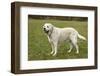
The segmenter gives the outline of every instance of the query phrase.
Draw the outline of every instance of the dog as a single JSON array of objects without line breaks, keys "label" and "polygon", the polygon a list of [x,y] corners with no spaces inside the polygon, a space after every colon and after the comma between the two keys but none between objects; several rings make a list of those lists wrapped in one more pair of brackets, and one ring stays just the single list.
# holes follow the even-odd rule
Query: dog
[{"label": "dog", "polygon": [[43,29],[47,36],[52,48],[51,54],[54,56],[57,54],[57,50],[58,44],[65,41],[69,41],[70,45],[70,50],[69,48],[68,53],[70,53],[74,46],[76,49],[76,54],[79,54],[79,48],[77,43],[77,39],[79,38],[83,40],[86,40],[86,38],[78,33],[78,31],[77,31],[73,28],[70,27],[66,28],[59,28],[54,26],[54,25],[50,23],[46,23],[43,25]]}]

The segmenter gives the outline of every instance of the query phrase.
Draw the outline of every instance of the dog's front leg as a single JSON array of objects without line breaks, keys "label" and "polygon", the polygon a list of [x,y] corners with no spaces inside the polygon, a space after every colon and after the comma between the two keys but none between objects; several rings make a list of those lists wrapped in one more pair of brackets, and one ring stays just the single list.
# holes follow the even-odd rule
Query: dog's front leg
[{"label": "dog's front leg", "polygon": [[48,35],[48,39],[51,45],[52,50],[51,53],[52,55],[54,52],[54,45],[52,41]]},{"label": "dog's front leg", "polygon": [[51,54],[55,53],[54,52],[54,45],[52,41],[51,44],[52,49]]},{"label": "dog's front leg", "polygon": [[54,57],[57,53],[57,42],[55,42],[54,45],[54,51],[53,55]]}]

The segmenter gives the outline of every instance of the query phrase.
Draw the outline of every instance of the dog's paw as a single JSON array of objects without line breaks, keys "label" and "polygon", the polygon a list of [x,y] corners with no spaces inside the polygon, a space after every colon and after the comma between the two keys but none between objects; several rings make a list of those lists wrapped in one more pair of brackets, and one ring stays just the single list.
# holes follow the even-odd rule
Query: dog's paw
[{"label": "dog's paw", "polygon": [[56,56],[56,54],[52,54],[52,56]]},{"label": "dog's paw", "polygon": [[79,52],[76,52],[76,54],[79,54]]},{"label": "dog's paw", "polygon": [[53,54],[54,52],[53,51],[49,54]]},{"label": "dog's paw", "polygon": [[68,50],[68,53],[72,52],[70,51],[72,50]]}]

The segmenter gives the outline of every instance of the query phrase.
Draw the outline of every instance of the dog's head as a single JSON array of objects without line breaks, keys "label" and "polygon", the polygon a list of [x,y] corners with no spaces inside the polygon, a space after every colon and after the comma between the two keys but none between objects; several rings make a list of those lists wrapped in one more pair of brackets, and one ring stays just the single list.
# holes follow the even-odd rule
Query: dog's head
[{"label": "dog's head", "polygon": [[43,26],[43,28],[44,32],[50,35],[52,33],[53,29],[53,25],[50,23],[45,23]]}]

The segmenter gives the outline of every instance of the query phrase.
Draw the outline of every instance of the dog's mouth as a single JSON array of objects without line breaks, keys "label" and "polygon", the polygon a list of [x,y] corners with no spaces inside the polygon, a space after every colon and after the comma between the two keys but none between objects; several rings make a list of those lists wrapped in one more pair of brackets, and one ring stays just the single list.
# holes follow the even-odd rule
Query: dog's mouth
[{"label": "dog's mouth", "polygon": [[45,33],[48,33],[50,31],[44,30]]},{"label": "dog's mouth", "polygon": [[47,33],[50,31],[45,29],[44,28],[44,32]]}]

